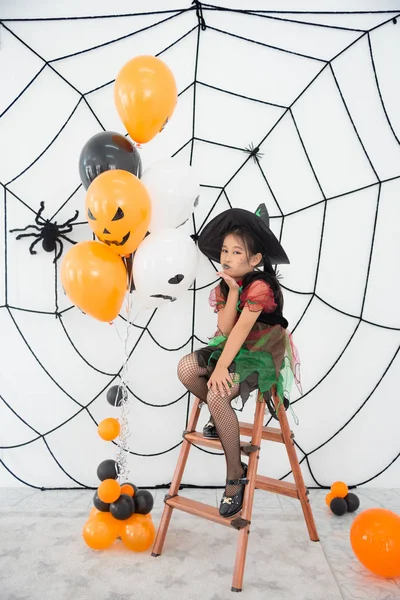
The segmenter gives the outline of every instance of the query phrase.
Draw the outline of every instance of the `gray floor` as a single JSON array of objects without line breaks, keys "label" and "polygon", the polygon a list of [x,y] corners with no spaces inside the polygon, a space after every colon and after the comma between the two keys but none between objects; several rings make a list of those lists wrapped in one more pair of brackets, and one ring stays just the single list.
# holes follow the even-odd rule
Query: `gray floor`
[{"label": "gray floor", "polygon": [[[126,600],[183,599],[222,600],[233,597],[230,587],[235,554],[235,531],[174,510],[163,553],[159,558],[152,558],[149,551],[138,554],[126,550],[119,541],[106,551],[96,552],[86,547],[80,534],[90,508],[92,491],[41,492],[25,488],[0,489],[0,600]],[[400,600],[400,580],[378,578],[364,569],[354,556],[350,547],[349,532],[353,516],[334,517],[324,503],[325,491],[310,491],[311,502],[321,541],[313,544],[308,538],[299,502],[257,490],[247,557],[242,597],[254,599],[283,600],[334,600],[349,599]],[[400,513],[400,490],[363,488],[356,491],[361,499],[361,509],[381,506]],[[219,503],[220,490],[183,490],[181,494],[215,505]],[[155,491],[154,523],[159,524],[165,490]]]}]

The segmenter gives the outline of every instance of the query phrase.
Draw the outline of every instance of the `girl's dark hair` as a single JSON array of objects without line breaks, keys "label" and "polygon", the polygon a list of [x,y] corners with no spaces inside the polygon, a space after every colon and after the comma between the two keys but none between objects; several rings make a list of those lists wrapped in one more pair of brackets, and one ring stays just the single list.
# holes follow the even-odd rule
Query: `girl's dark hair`
[{"label": "girl's dark hair", "polygon": [[[264,253],[264,246],[260,243],[258,239],[254,237],[250,231],[241,227],[235,227],[225,233],[224,239],[231,234],[239,238],[243,243],[247,257],[247,259],[259,253],[262,255],[263,270],[267,277],[266,277],[274,293],[276,303],[277,303],[281,311],[283,308],[283,297],[280,285],[276,274],[268,257]],[[227,300],[229,289],[227,283],[222,279],[220,283],[220,287],[223,297]],[[246,284],[245,279],[243,284]]]}]

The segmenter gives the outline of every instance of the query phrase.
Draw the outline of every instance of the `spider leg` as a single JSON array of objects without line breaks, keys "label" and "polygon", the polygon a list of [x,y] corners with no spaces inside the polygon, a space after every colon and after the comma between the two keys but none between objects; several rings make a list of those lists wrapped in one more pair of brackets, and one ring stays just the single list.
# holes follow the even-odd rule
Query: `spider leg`
[{"label": "spider leg", "polygon": [[60,237],[68,241],[69,242],[74,245],[78,243],[77,242],[72,240],[63,234],[61,232],[59,236]]},{"label": "spider leg", "polygon": [[16,238],[16,240],[21,240],[19,239],[30,237],[34,237],[41,238],[41,236],[40,234],[32,233],[29,233],[25,234],[19,234]]},{"label": "spider leg", "polygon": [[66,221],[64,224],[58,226],[61,228],[68,226],[77,219],[79,215],[79,211],[77,210],[76,209],[75,216]]},{"label": "spider leg", "polygon": [[73,225],[66,225],[68,226],[63,225],[61,226],[59,226],[59,234],[61,235],[63,234],[72,232],[73,228]]},{"label": "spider leg", "polygon": [[61,240],[59,239],[57,239],[56,242],[56,247],[58,242],[60,244],[60,248],[55,257],[53,261],[54,264],[61,256],[63,252],[63,244]]},{"label": "spider leg", "polygon": [[41,201],[40,204],[40,208],[37,213],[35,218],[35,222],[39,225],[41,224],[39,220],[41,217],[41,215],[44,210],[44,201]]},{"label": "spider leg", "polygon": [[[32,255],[35,254],[37,254],[36,250],[33,250],[34,246],[42,239],[41,236],[38,236],[38,239],[37,239],[30,245],[29,250]],[[33,235],[37,235],[35,234],[30,234]]]},{"label": "spider leg", "polygon": [[[37,231],[41,231],[41,228],[40,228],[35,225],[29,225],[24,228],[19,228],[11,229],[10,232],[11,233],[13,232],[24,231],[28,230],[30,227],[36,229]],[[20,236],[18,236],[17,238],[18,240]]]}]

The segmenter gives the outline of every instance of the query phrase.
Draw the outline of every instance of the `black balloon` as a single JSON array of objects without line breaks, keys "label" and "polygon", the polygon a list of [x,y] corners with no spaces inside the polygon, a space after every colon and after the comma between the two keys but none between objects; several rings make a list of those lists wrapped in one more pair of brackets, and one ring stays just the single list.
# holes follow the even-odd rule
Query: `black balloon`
[{"label": "black balloon", "polygon": [[99,511],[104,512],[109,512],[110,510],[110,504],[108,503],[103,502],[98,496],[98,492],[96,489],[96,491],[93,498],[93,503],[94,505]]},{"label": "black balloon", "polygon": [[133,498],[126,494],[121,494],[119,498],[115,502],[111,503],[110,507],[110,511],[113,517],[119,520],[125,520],[129,518],[134,513],[135,509],[135,502]]},{"label": "black balloon", "polygon": [[348,512],[352,512],[356,511],[359,507],[360,505],[360,501],[357,495],[353,493],[348,493],[346,497],[344,499],[347,505],[347,508]]},{"label": "black balloon", "polygon": [[115,460],[108,459],[100,463],[97,470],[97,475],[100,481],[104,481],[106,479],[117,479],[118,475],[118,466]]},{"label": "black balloon", "polygon": [[337,497],[332,499],[330,503],[330,508],[333,513],[338,516],[341,516],[347,512],[347,505],[344,499],[339,497]]},{"label": "black balloon", "polygon": [[135,493],[134,499],[135,501],[135,513],[142,514],[144,515],[150,513],[153,507],[154,503],[154,499],[152,495],[149,491],[145,490],[140,490]]},{"label": "black balloon", "polygon": [[123,398],[123,392],[121,387],[117,385],[110,387],[107,393],[107,402],[113,406],[121,406]]},{"label": "black balloon", "polygon": [[92,181],[99,175],[107,170],[121,169],[132,173],[139,178],[142,176],[142,167],[140,155],[137,149],[129,140],[119,133],[109,131],[105,131],[95,135],[87,141],[82,150],[79,159],[79,170],[80,176],[83,186],[87,189]]}]

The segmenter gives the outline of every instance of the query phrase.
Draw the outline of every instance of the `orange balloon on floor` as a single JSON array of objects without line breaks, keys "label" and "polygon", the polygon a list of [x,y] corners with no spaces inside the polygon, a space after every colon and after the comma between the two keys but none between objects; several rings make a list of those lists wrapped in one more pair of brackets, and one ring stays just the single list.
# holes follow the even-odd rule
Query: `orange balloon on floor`
[{"label": "orange balloon on floor", "polygon": [[136,143],[146,143],[155,137],[163,128],[174,112],[177,101],[177,87],[173,74],[167,65],[157,57],[144,55],[133,58],[124,65],[117,76],[114,88],[114,98],[118,113],[130,136]]},{"label": "orange balloon on floor", "polygon": [[353,550],[360,562],[369,570],[378,575],[391,578],[400,577],[400,516],[389,510],[378,508],[365,510],[354,519],[350,533],[350,539]]},{"label": "orange balloon on floor", "polygon": [[106,441],[110,441],[115,439],[119,435],[120,431],[120,424],[118,420],[114,418],[106,418],[99,423],[98,428],[98,433],[101,438]]},{"label": "orange balloon on floor", "polygon": [[125,257],[135,251],[146,235],[151,215],[151,200],[146,188],[138,178],[130,172],[122,170],[109,170],[99,175],[89,186],[86,196],[86,214],[89,224],[97,237],[102,242],[113,252]]},{"label": "orange balloon on floor", "polygon": [[111,322],[117,317],[122,305],[127,288],[127,278],[126,269],[121,258],[115,254],[105,245],[95,241],[83,241],[70,248],[63,259],[61,269],[61,277],[62,285],[69,299],[85,313],[103,322]]},{"label": "orange balloon on floor", "polygon": [[156,531],[152,520],[147,518],[147,515],[134,514],[130,518],[123,522],[120,532],[121,540],[127,548],[136,552],[142,552],[147,550],[153,543],[155,539]]},{"label": "orange balloon on floor", "polygon": [[104,513],[100,512],[89,519],[84,525],[82,533],[84,540],[89,547],[93,549],[100,550],[107,548],[112,544],[119,535],[119,525],[110,513]]},{"label": "orange balloon on floor", "polygon": [[326,496],[325,500],[328,507],[330,507],[330,503],[335,496],[334,496],[332,492],[329,492]]},{"label": "orange balloon on floor", "polygon": [[333,497],[337,497],[344,498],[348,493],[348,487],[345,482],[340,481],[336,481],[338,482],[333,483],[331,487],[331,491],[333,495]]},{"label": "orange balloon on floor", "polygon": [[102,481],[98,488],[98,496],[103,502],[107,503],[111,503],[116,501],[119,497],[121,493],[121,489],[120,485],[116,480],[112,479],[107,479]]}]

